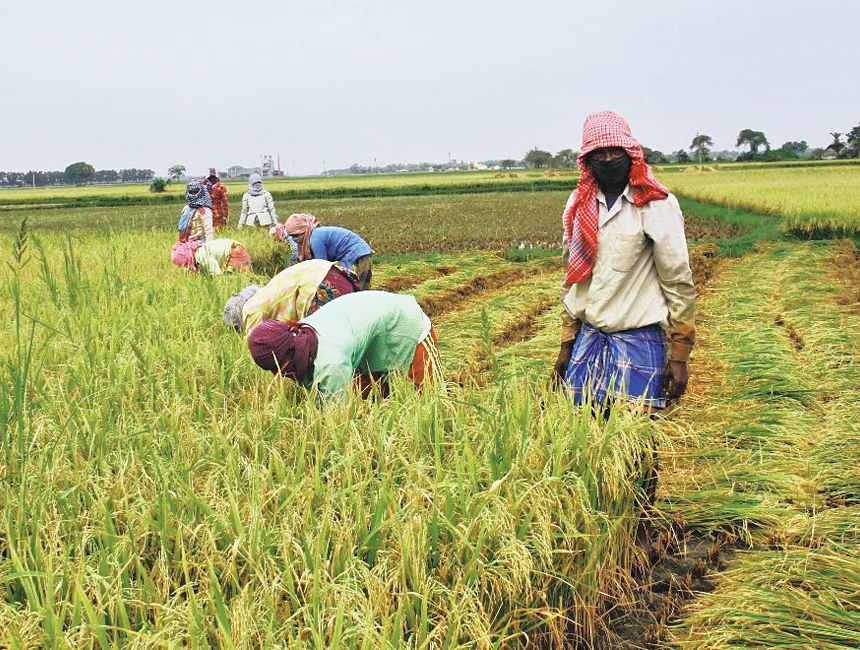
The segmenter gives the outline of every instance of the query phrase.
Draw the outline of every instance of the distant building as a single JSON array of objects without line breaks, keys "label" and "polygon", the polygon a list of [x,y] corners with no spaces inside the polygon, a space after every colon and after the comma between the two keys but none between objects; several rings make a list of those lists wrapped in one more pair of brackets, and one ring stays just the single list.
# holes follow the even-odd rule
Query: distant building
[{"label": "distant building", "polygon": [[272,156],[267,155],[262,157],[262,162],[260,166],[252,168],[235,165],[227,168],[227,178],[247,178],[253,173],[259,173],[263,178],[279,176],[285,176],[284,172],[280,168],[280,157],[278,157],[276,169],[275,163]]},{"label": "distant building", "polygon": [[253,173],[259,173],[259,168],[248,168],[240,166],[232,166],[227,168],[227,178],[247,178]]}]

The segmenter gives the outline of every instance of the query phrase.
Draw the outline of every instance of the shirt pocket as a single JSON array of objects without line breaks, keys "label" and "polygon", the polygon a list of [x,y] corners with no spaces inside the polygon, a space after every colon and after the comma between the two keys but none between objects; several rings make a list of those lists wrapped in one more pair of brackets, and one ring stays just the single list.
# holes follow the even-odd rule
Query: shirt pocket
[{"label": "shirt pocket", "polygon": [[632,234],[618,233],[612,238],[611,255],[610,263],[613,270],[619,273],[627,273],[639,258],[645,246],[646,241],[644,235],[640,233]]}]

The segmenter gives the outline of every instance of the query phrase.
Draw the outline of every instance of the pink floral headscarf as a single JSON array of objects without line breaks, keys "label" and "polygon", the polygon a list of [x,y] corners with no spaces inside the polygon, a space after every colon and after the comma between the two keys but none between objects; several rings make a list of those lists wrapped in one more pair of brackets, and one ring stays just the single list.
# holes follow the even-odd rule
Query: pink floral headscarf
[{"label": "pink floral headscarf", "polygon": [[193,271],[197,270],[195,255],[196,250],[203,244],[198,240],[189,240],[191,241],[178,242],[173,246],[171,258],[172,263],[178,266],[187,268]]}]

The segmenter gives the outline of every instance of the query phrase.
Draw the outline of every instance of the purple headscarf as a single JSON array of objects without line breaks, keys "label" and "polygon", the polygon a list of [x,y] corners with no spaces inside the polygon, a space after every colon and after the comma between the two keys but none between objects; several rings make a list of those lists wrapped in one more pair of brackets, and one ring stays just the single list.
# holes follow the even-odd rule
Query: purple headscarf
[{"label": "purple headscarf", "polygon": [[308,373],[312,373],[318,345],[318,338],[314,329],[308,324],[294,321],[286,322],[270,319],[264,321],[252,331],[247,341],[250,352],[258,366],[273,373],[282,375],[298,381],[302,380]]}]

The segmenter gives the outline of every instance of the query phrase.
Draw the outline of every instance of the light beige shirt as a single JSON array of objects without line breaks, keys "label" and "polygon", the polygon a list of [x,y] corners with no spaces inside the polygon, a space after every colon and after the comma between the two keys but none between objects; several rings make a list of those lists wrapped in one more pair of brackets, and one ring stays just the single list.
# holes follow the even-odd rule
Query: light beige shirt
[{"label": "light beige shirt", "polygon": [[280,223],[279,222],[273,199],[271,194],[268,190],[264,190],[260,195],[253,196],[247,192],[243,195],[242,204],[242,208],[239,220],[238,227],[249,226],[267,226]]},{"label": "light beige shirt", "polygon": [[602,192],[598,192],[599,218],[596,261],[592,275],[581,283],[562,286],[562,300],[566,314],[563,318],[562,342],[574,339],[582,321],[609,333],[658,324],[666,330],[671,342],[670,358],[686,360],[695,340],[694,314],[696,293],[693,283],[682,213],[676,198],[670,194],[666,199],[652,201],[640,208],[634,204],[632,189],[629,185],[609,210]]}]

